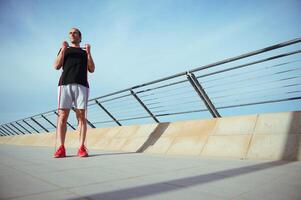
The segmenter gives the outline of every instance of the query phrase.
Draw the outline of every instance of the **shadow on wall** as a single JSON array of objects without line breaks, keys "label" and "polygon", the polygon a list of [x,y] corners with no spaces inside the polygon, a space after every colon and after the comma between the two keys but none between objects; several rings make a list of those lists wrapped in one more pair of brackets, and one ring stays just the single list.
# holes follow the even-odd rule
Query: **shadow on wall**
[{"label": "shadow on wall", "polygon": [[294,161],[299,160],[301,159],[301,155],[298,155],[301,153],[300,149],[301,135],[301,111],[295,111],[297,112],[292,112],[292,116],[291,118],[290,125],[286,139],[286,140],[282,154],[281,160],[289,160]]},{"label": "shadow on wall", "polygon": [[143,153],[146,149],[155,144],[165,131],[168,127],[170,124],[170,122],[165,122],[163,123],[159,123],[152,133],[150,134],[148,138],[144,143],[136,152],[139,153]]}]

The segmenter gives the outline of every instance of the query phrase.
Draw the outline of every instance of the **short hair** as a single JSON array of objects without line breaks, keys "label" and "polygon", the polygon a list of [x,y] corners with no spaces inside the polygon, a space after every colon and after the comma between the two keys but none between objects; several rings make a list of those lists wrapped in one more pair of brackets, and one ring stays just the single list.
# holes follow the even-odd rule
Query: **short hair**
[{"label": "short hair", "polygon": [[78,33],[81,39],[80,41],[80,43],[82,39],[82,35],[79,29],[74,27],[70,29],[75,29]]}]

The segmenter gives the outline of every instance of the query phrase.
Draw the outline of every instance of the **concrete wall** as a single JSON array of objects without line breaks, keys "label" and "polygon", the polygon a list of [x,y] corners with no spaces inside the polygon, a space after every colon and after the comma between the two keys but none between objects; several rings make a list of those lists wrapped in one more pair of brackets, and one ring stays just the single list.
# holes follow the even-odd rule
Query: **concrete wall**
[{"label": "concrete wall", "polygon": [[[136,125],[106,128],[88,129],[87,146],[90,149],[97,149],[109,151],[115,151],[134,152],[156,154],[183,155],[204,156],[225,158],[246,159],[283,160],[301,160],[301,111],[293,112],[271,113],[244,116],[226,117],[214,119],[209,119],[182,121],[168,123],[168,122],[156,124]],[[55,133],[48,133],[46,134],[35,134],[29,135],[0,137],[0,143],[6,144],[21,145],[47,146],[53,147],[55,143]],[[67,132],[66,143],[66,147],[78,147],[79,141],[79,136],[78,131]]]}]

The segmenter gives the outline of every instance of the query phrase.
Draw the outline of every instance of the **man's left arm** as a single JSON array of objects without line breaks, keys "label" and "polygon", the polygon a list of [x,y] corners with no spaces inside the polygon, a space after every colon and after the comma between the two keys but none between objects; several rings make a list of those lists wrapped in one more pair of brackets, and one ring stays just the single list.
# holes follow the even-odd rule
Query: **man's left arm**
[{"label": "man's left arm", "polygon": [[89,50],[91,50],[91,46],[88,44],[86,44],[85,47],[86,47],[87,57],[87,64],[88,70],[91,74],[92,73],[95,71],[95,67],[93,59],[91,55],[91,51]]}]

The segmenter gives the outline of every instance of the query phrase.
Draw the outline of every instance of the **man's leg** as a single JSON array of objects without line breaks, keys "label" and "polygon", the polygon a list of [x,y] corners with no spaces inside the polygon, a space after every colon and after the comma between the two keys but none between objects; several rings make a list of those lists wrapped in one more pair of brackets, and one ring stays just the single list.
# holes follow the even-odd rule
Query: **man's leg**
[{"label": "man's leg", "polygon": [[70,109],[59,109],[58,123],[57,130],[58,136],[60,141],[60,145],[64,145],[65,141],[66,134],[67,128],[67,120],[69,115]]},{"label": "man's leg", "polygon": [[85,114],[86,110],[84,109],[76,109],[76,115],[78,122],[78,128],[80,132],[80,146],[84,145],[86,137],[87,127],[86,119]]}]

